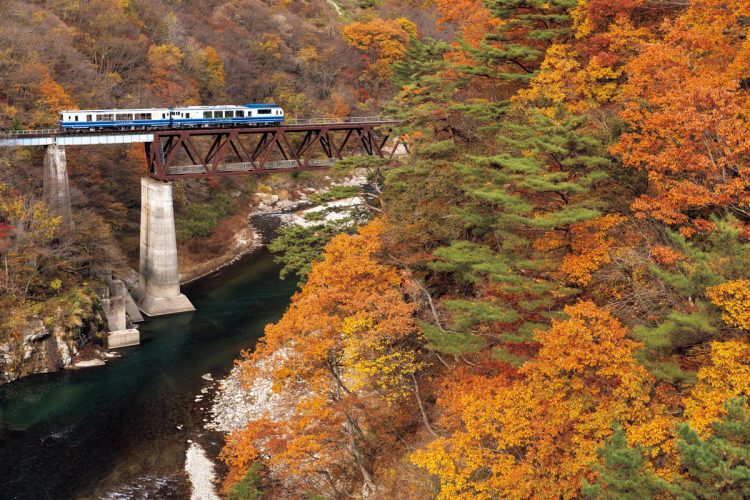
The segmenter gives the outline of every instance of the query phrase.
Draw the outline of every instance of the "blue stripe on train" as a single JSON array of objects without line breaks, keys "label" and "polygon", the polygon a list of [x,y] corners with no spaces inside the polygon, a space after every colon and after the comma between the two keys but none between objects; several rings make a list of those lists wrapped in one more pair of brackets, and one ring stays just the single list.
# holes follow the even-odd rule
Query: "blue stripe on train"
[{"label": "blue stripe on train", "polygon": [[255,118],[213,119],[173,119],[171,123],[167,120],[120,121],[79,122],[59,122],[63,128],[77,129],[98,128],[133,127],[154,126],[169,126],[170,124],[183,125],[237,124],[248,123],[246,124],[261,123],[279,123],[284,121],[284,117],[277,117],[259,118]]}]

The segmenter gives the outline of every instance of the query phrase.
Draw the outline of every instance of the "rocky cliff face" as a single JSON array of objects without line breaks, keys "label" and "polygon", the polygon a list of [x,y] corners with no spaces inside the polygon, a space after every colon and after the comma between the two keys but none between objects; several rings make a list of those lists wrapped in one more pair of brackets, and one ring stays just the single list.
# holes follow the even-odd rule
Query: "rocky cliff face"
[{"label": "rocky cliff face", "polygon": [[33,319],[22,331],[20,341],[0,343],[0,383],[6,383],[31,374],[54,372],[72,364],[74,357],[79,353],[75,342],[66,331],[59,327],[52,329],[48,328],[40,319]]}]

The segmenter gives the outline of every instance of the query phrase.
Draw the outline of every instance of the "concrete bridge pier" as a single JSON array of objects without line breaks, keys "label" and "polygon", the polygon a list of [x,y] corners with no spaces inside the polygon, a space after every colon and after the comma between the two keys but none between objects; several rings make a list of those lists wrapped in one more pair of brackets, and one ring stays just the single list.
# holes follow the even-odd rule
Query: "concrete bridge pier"
[{"label": "concrete bridge pier", "polygon": [[101,302],[104,313],[107,320],[109,332],[106,338],[108,348],[113,349],[138,345],[140,342],[140,335],[138,329],[131,325],[135,321],[143,319],[138,312],[136,319],[128,316],[127,308],[130,296],[125,285],[121,280],[109,279],[107,288],[102,291],[101,296]]},{"label": "concrete bridge pier", "polygon": [[70,193],[67,169],[66,155],[64,146],[52,144],[45,147],[45,151],[43,175],[43,195],[50,212],[54,216],[61,217],[62,219],[60,228],[62,232],[71,232],[74,228],[70,198]]},{"label": "concrete bridge pier", "polygon": [[140,310],[149,317],[195,311],[194,305],[180,292],[176,234],[173,204],[172,186],[171,182],[158,181],[150,178],[141,178],[140,270],[138,283],[135,288],[133,295]]}]

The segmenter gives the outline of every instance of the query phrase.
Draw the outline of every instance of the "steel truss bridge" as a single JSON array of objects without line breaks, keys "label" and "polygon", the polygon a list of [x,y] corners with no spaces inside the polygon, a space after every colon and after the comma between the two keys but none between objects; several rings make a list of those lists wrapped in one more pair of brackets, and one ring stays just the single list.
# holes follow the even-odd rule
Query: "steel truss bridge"
[{"label": "steel truss bridge", "polygon": [[144,143],[149,176],[155,179],[166,180],[241,175],[257,175],[274,172],[308,171],[327,168],[347,157],[362,155],[389,158],[407,151],[405,143],[393,135],[392,128],[401,122],[394,119],[379,117],[362,117],[358,118],[333,118],[290,120],[276,126],[231,128],[186,128],[115,131],[91,131],[35,130],[0,133],[0,147],[73,146]]}]

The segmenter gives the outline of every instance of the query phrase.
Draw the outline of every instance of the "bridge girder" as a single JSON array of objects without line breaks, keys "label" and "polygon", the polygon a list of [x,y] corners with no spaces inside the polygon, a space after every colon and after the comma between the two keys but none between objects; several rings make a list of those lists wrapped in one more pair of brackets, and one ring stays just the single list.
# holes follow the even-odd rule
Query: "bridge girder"
[{"label": "bridge girder", "polygon": [[338,160],[355,155],[363,155],[392,158],[404,143],[397,139],[388,144],[392,131],[390,127],[399,123],[395,121],[375,123],[352,123],[309,125],[287,125],[264,127],[217,129],[189,129],[154,131],[153,141],[145,143],[149,176],[159,180],[188,179],[223,176],[258,175],[269,173],[318,170],[329,167]]}]

